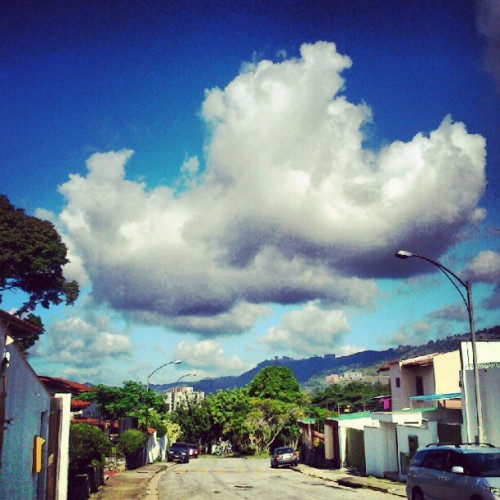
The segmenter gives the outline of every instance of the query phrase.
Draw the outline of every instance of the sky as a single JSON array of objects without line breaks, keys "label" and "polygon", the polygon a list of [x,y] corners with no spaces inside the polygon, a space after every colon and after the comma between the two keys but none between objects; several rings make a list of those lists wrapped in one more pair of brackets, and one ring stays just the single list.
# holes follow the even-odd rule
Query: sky
[{"label": "sky", "polygon": [[[27,214],[52,221],[63,237],[70,261],[64,275],[79,282],[82,294],[73,307],[37,308],[47,331],[28,355],[36,373],[84,382],[119,385],[126,380],[144,382],[155,369],[178,358],[183,363],[162,367],[150,381],[157,384],[241,374],[263,360],[281,356],[302,358],[418,344],[468,331],[467,310],[457,290],[436,267],[420,259],[397,260],[393,254],[402,249],[436,260],[472,285],[476,330],[500,324],[498,174],[500,163],[500,3],[495,0],[418,0],[198,1],[29,1],[4,4],[0,13],[0,191]],[[3,293],[1,307],[12,312],[23,303],[22,293]]]}]

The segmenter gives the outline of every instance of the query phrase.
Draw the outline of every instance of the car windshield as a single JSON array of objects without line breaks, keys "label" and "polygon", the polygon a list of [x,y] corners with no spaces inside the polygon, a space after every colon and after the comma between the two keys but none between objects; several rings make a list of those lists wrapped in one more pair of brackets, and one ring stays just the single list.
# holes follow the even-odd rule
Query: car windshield
[{"label": "car windshield", "polygon": [[466,461],[472,475],[480,477],[500,477],[500,453],[472,453],[466,455]]},{"label": "car windshield", "polygon": [[283,447],[285,448],[278,448],[275,450],[275,454],[283,454],[292,453],[295,451],[291,448]]},{"label": "car windshield", "polygon": [[186,449],[186,445],[182,444],[176,444],[178,443],[174,444],[169,448],[172,449]]}]

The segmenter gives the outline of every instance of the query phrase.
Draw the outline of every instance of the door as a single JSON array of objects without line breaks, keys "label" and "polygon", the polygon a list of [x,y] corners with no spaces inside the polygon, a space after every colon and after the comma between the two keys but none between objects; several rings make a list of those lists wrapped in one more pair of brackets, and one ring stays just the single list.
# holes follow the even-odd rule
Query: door
[{"label": "door", "polygon": [[52,397],[51,402],[49,420],[49,430],[47,448],[47,470],[46,493],[46,500],[52,500],[56,499],[57,483],[58,455],[59,451],[59,434],[61,422],[61,417],[62,411],[61,407],[62,403],[61,399]]}]

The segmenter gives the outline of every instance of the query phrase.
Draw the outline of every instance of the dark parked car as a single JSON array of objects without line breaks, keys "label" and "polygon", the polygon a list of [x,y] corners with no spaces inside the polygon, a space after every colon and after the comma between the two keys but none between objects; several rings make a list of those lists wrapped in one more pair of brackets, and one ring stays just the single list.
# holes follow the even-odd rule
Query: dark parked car
[{"label": "dark parked car", "polygon": [[177,461],[185,463],[188,463],[190,458],[190,452],[188,446],[184,443],[174,443],[169,449],[167,453],[167,461]]},{"label": "dark parked car", "polygon": [[407,473],[407,485],[406,489],[407,497],[411,500],[435,499],[444,500],[448,499],[459,500],[487,500],[500,499],[500,449],[490,445],[460,444],[452,445],[436,444],[419,449],[411,461]]},{"label": "dark parked car", "polygon": [[280,466],[298,466],[298,453],[290,447],[280,447],[273,450],[271,457],[271,467],[276,468]]},{"label": "dark parked car", "polygon": [[192,458],[198,458],[199,453],[199,449],[197,444],[191,443],[185,443],[189,449],[191,459]]}]

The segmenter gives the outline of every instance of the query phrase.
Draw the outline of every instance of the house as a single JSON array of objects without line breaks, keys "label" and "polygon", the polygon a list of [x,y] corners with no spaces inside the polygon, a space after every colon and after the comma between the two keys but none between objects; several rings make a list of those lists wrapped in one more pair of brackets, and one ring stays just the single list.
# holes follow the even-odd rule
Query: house
[{"label": "house", "polygon": [[3,498],[22,499],[28,498],[65,500],[67,493],[69,423],[70,396],[61,394],[51,395],[40,380],[13,339],[38,332],[39,328],[0,309],[0,480],[0,490]]},{"label": "house", "polygon": [[461,365],[459,351],[444,353],[436,353],[403,360],[394,361],[389,363],[390,379],[392,399],[392,411],[398,411],[408,408],[418,408],[438,406],[457,409],[461,408],[461,398],[459,377]]}]

